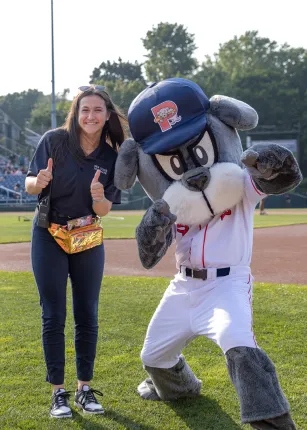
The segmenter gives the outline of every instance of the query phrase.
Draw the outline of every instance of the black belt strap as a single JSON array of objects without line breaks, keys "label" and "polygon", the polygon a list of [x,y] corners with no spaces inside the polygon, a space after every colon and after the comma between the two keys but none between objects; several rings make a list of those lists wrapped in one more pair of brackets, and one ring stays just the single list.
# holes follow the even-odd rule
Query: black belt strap
[{"label": "black belt strap", "polygon": [[[181,273],[185,273],[187,275],[186,276],[198,279],[206,280],[208,275],[208,273],[207,269],[197,270],[189,268],[185,268],[185,270],[181,270],[182,265],[180,268]],[[216,269],[216,276],[219,277],[228,276],[230,273],[230,267],[225,267],[227,268],[220,268]]]}]

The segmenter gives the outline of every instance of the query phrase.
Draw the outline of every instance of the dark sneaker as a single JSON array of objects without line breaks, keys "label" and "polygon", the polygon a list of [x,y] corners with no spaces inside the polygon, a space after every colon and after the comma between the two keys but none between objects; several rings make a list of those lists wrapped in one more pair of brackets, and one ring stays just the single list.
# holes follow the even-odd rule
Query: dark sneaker
[{"label": "dark sneaker", "polygon": [[50,410],[50,417],[55,418],[70,418],[72,417],[72,413],[69,405],[68,400],[70,396],[70,392],[65,391],[65,389],[61,388],[59,388],[53,393],[52,398],[52,402]]},{"label": "dark sneaker", "polygon": [[102,396],[104,394],[97,390],[95,390],[91,388],[87,385],[83,385],[81,392],[77,390],[75,393],[75,400],[74,404],[80,409],[82,409],[84,413],[95,414],[104,414],[104,409],[100,403],[96,400],[95,394]]}]

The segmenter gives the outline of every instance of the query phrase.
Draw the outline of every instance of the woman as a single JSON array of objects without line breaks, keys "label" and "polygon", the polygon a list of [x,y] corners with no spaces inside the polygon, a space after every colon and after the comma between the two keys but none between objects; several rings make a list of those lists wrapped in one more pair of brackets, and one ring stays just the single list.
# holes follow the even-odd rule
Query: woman
[{"label": "woman", "polygon": [[[37,194],[40,200],[48,195],[51,187],[51,201],[50,222],[65,225],[67,221],[89,215],[103,217],[110,211],[113,203],[120,203],[120,191],[113,185],[114,167],[117,156],[117,150],[126,137],[126,120],[102,86],[97,86],[79,87],[80,92],[73,101],[64,126],[48,132],[41,138],[29,167],[26,180],[26,191],[30,194]],[[75,394],[75,405],[87,413],[101,414],[105,411],[94,395],[103,394],[89,387],[93,374],[98,330],[98,301],[104,266],[104,248],[103,244],[76,254],[67,254],[57,243],[46,228],[38,226],[36,213],[33,224],[31,251],[32,266],[39,293],[42,310],[42,333],[44,354],[47,370],[47,381],[53,385],[52,402],[50,412],[50,417],[63,418],[72,416],[68,401],[69,394],[64,387],[64,376],[65,356],[64,333],[66,314],[66,288],[68,276],[71,280],[75,329],[76,366],[78,382]]]}]

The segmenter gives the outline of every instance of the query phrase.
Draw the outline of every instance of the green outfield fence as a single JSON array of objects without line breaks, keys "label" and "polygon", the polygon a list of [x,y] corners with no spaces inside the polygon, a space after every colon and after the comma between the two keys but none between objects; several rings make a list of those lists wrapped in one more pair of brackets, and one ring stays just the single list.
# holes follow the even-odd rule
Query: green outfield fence
[{"label": "green outfield fence", "polygon": [[[114,210],[146,210],[152,203],[151,201],[144,191],[139,182],[136,182],[132,189],[122,192],[122,204],[112,206]],[[269,209],[272,208],[307,208],[307,192],[298,188],[292,192],[277,196],[269,196],[265,201],[265,208]],[[37,203],[33,202],[26,202],[18,203],[16,200],[12,199],[8,201],[0,203],[0,212],[17,211],[33,211]]]}]

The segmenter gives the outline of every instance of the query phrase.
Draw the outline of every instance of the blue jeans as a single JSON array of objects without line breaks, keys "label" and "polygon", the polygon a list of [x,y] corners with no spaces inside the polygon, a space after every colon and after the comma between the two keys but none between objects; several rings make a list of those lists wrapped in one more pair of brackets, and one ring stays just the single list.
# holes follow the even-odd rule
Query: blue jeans
[{"label": "blue jeans", "polygon": [[44,353],[47,370],[46,380],[54,385],[60,385],[64,383],[65,352],[65,338],[64,334],[66,315],[66,292],[68,276],[70,277],[72,290],[73,304],[73,312],[75,324],[75,343],[77,378],[83,381],[88,381],[92,380],[98,333],[98,305],[100,289],[103,276],[104,262],[104,245],[97,246],[91,249],[75,254],[66,254],[51,236],[48,230],[37,226],[35,216],[33,224],[31,254],[32,266],[39,293],[42,312],[42,336]]}]

